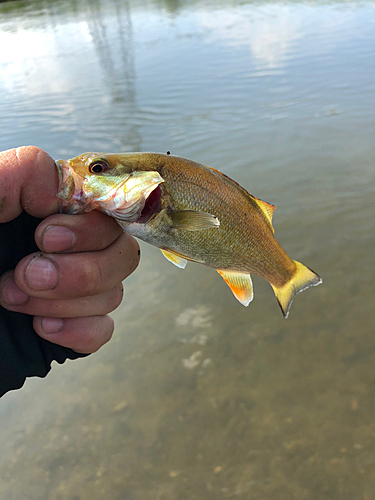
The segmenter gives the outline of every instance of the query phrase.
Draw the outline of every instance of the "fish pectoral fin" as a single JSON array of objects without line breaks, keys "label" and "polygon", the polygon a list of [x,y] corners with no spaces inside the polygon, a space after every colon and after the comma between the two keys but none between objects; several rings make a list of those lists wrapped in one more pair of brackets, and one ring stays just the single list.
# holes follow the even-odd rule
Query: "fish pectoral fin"
[{"label": "fish pectoral fin", "polygon": [[173,212],[170,216],[172,220],[172,228],[185,230],[190,231],[194,231],[215,228],[219,227],[220,223],[216,216],[208,213],[193,211],[180,211],[176,212]]},{"label": "fish pectoral fin", "polygon": [[163,249],[161,249],[161,251],[164,256],[167,260],[171,262],[178,267],[182,269],[186,268],[187,260],[175,254],[170,251]]},{"label": "fish pectoral fin", "polygon": [[240,303],[247,307],[253,299],[253,287],[251,278],[250,274],[246,274],[232,271],[222,270],[217,270],[217,271],[228,285],[234,295]]}]

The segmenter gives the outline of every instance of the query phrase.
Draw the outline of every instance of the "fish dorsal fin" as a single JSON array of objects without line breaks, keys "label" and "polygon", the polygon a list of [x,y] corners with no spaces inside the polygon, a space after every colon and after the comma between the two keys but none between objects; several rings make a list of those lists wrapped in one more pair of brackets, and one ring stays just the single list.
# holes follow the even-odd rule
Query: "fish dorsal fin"
[{"label": "fish dorsal fin", "polygon": [[272,220],[273,214],[276,208],[277,207],[273,205],[263,201],[255,197],[253,197],[257,204],[259,206],[266,217],[271,227],[273,233],[274,231],[272,224]]},{"label": "fish dorsal fin", "polygon": [[250,274],[246,274],[232,271],[222,270],[217,270],[217,271],[228,285],[232,292],[239,302],[245,306],[248,306],[253,299],[253,288],[251,279]]},{"label": "fish dorsal fin", "polygon": [[172,228],[176,229],[180,229],[190,231],[194,231],[215,228],[219,227],[220,223],[218,219],[213,215],[207,213],[194,211],[177,211],[179,212],[174,212],[170,215],[173,224]]},{"label": "fish dorsal fin", "polygon": [[207,168],[225,178],[232,183],[238,187],[240,191],[255,202],[262,211],[270,225],[272,232],[274,231],[272,224],[272,217],[275,210],[277,206],[275,206],[257,198],[249,193],[248,191],[235,181],[229,177],[225,174],[216,169],[211,167],[207,167]]},{"label": "fish dorsal fin", "polygon": [[167,260],[171,262],[178,267],[182,269],[186,268],[187,260],[172,252],[164,249],[161,249],[161,251],[164,256]]}]

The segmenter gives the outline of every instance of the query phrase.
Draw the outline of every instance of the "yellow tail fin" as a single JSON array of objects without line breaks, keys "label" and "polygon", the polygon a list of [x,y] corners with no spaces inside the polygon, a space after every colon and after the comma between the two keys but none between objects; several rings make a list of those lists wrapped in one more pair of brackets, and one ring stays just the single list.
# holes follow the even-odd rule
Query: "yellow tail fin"
[{"label": "yellow tail fin", "polygon": [[271,285],[273,289],[284,316],[286,319],[288,316],[290,307],[293,300],[294,296],[309,287],[319,285],[323,280],[313,271],[297,261],[294,261],[297,268],[295,273],[291,279],[283,286],[279,288]]}]

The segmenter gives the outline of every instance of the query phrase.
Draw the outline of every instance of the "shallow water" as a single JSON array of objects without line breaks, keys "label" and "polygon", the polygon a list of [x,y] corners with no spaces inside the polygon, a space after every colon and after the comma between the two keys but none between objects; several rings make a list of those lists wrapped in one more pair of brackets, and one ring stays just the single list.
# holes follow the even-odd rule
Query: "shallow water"
[{"label": "shallow water", "polygon": [[375,2],[355,1],[331,2],[150,1],[44,1],[0,3],[0,150],[26,144],[37,144],[56,158],[73,156],[84,151],[168,151],[210,165],[235,178],[253,194],[278,206],[274,219],[276,237],[292,257],[307,264],[321,275],[325,283],[296,297],[287,322],[283,319],[268,283],[254,277],[255,299],[248,309],[240,306],[215,271],[190,263],[184,272],[170,265],[155,248],[142,244],[142,264],[127,281],[124,303],[115,313],[116,331],[113,340],[93,356],[55,367],[46,379],[30,379],[21,390],[7,394],[0,403],[0,499],[84,499],[152,500],[241,498],[259,500],[375,500],[375,367],[374,302],[375,208]]}]

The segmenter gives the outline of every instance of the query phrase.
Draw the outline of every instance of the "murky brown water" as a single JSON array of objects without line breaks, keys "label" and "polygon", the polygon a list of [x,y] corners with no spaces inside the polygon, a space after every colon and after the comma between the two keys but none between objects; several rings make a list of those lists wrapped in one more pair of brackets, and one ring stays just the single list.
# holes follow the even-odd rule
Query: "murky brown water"
[{"label": "murky brown water", "polygon": [[324,284],[295,298],[288,321],[283,319],[268,283],[254,277],[255,299],[248,309],[238,304],[215,271],[190,263],[184,272],[170,265],[156,249],[142,244],[142,262],[137,272],[126,281],[126,299],[115,315],[116,333],[112,341],[94,356],[55,367],[45,380],[30,379],[22,390],[7,394],[0,402],[0,499],[47,499],[186,500],[239,498],[255,500],[375,500],[375,365],[374,304],[375,206],[375,3],[358,1],[331,2],[141,1],[103,1],[9,2],[0,5],[0,150],[23,144],[37,144],[58,159],[87,151],[171,151],[222,170],[243,184],[251,193],[278,206],[273,222],[276,236],[291,256],[309,265],[323,277]]}]

